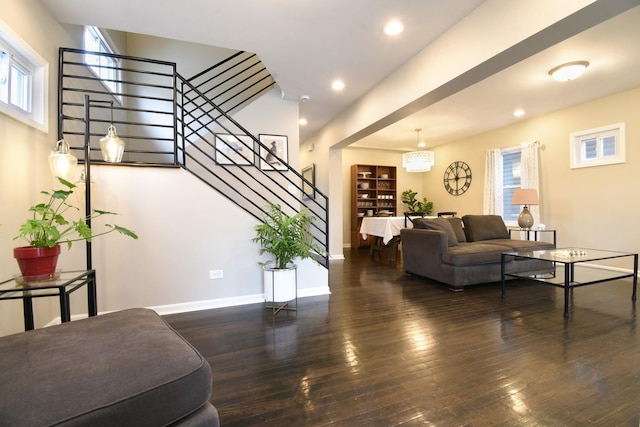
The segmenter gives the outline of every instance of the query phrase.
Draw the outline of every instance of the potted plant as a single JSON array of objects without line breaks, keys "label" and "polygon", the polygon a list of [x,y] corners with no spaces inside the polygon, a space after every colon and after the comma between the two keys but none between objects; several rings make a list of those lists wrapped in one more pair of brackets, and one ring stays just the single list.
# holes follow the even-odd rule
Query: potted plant
[{"label": "potted plant", "polygon": [[59,181],[66,189],[47,191],[40,192],[48,197],[48,201],[44,203],[39,203],[29,208],[30,216],[19,228],[19,233],[14,239],[21,239],[27,242],[28,246],[14,248],[14,256],[17,260],[24,280],[41,280],[50,278],[54,275],[61,242],[71,248],[73,242],[83,240],[90,241],[95,237],[116,231],[137,240],[137,235],[129,229],[113,224],[106,224],[107,230],[97,233],[88,227],[86,221],[105,215],[118,215],[112,212],[97,210],[93,210],[89,216],[72,221],[65,218],[65,214],[70,210],[80,210],[76,207],[71,205],[67,201],[76,185],[58,176]]},{"label": "potted plant", "polygon": [[428,202],[424,197],[422,201],[416,200],[417,193],[409,189],[402,192],[401,197],[402,202],[406,207],[407,210],[406,213],[414,214],[427,215],[431,213],[433,206],[433,202]]},{"label": "potted plant", "polygon": [[311,258],[315,253],[322,254],[324,250],[314,243],[310,228],[314,218],[307,209],[303,209],[295,214],[290,216],[283,212],[281,206],[270,202],[268,207],[263,217],[263,222],[255,226],[256,235],[252,240],[260,245],[259,255],[268,254],[273,259],[262,263],[265,273],[265,298],[269,301],[289,301],[295,298],[296,293],[295,272],[297,266],[293,263],[296,258],[304,259]]}]

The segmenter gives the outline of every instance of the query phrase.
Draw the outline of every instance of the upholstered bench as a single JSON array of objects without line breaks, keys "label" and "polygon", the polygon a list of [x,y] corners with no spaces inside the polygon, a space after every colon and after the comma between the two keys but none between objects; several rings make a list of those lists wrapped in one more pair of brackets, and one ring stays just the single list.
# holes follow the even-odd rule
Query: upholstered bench
[{"label": "upholstered bench", "polygon": [[168,425],[219,426],[217,410],[209,403],[212,387],[211,369],[207,361],[154,311],[145,309],[130,309],[0,338],[0,426],[164,426]]}]

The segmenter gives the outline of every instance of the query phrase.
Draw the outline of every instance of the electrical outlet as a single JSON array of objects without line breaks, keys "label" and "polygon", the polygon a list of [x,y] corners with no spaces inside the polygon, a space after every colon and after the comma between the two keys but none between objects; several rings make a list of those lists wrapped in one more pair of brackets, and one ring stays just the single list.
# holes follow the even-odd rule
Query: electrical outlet
[{"label": "electrical outlet", "polygon": [[209,273],[209,279],[222,279],[223,277],[223,270],[210,270]]}]

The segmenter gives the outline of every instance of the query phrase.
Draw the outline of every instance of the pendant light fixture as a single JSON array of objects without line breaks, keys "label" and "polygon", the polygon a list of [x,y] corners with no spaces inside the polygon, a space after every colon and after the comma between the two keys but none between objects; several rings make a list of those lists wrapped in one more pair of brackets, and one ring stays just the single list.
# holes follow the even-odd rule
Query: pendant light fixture
[{"label": "pendant light fixture", "polygon": [[55,177],[60,177],[67,180],[72,179],[74,173],[78,162],[77,158],[69,153],[69,144],[63,139],[57,141],[54,151],[51,152],[48,158],[49,163],[52,173]]},{"label": "pendant light fixture", "polygon": [[421,129],[414,129],[417,133],[418,150],[410,152],[404,153],[402,157],[402,164],[407,172],[425,172],[430,171],[435,162],[434,152],[425,150],[421,150],[419,149],[421,145],[419,136]]},{"label": "pendant light fixture", "polygon": [[112,163],[117,163],[121,162],[125,147],[125,143],[122,139],[118,137],[116,129],[113,123],[113,102],[109,101],[111,104],[111,123],[107,131],[107,135],[99,140],[103,159],[104,161]]}]

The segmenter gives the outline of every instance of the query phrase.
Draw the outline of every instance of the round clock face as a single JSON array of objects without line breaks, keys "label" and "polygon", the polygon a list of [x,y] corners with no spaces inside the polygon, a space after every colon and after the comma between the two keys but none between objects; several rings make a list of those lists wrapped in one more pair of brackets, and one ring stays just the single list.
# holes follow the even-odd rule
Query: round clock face
[{"label": "round clock face", "polygon": [[465,162],[459,161],[455,161],[448,166],[444,173],[444,188],[451,194],[457,196],[466,192],[470,185],[472,176],[470,167]]}]

